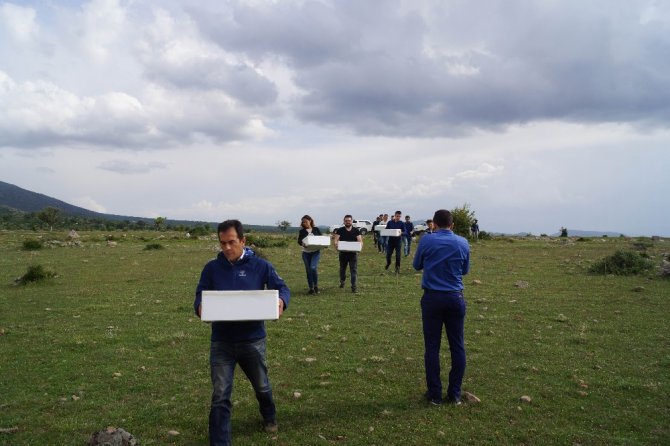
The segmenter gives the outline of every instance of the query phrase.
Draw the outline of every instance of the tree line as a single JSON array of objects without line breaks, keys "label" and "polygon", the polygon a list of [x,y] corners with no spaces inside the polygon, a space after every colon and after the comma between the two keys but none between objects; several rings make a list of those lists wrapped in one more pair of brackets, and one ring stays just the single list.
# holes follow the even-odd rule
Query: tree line
[{"label": "tree line", "polygon": [[97,217],[88,217],[66,214],[56,207],[47,207],[38,212],[25,212],[6,208],[0,209],[0,229],[9,230],[69,230],[94,230],[111,231],[118,230],[127,231],[140,230],[144,231],[149,230],[163,231],[169,230],[189,232],[193,235],[206,235],[211,233],[212,229],[209,224],[195,224],[190,226],[183,224],[170,224],[165,217],[158,217],[154,219],[122,220],[116,220]]}]

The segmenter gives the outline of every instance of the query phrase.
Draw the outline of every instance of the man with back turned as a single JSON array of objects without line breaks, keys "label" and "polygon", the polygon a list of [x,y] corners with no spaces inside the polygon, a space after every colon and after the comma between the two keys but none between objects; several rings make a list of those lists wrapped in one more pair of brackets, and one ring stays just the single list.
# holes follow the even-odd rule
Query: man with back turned
[{"label": "man with back turned", "polygon": [[463,294],[463,275],[468,274],[470,252],[467,240],[453,232],[453,216],[448,210],[439,210],[434,213],[433,222],[436,228],[435,233],[427,233],[421,238],[412,264],[416,270],[423,270],[422,284],[423,294],[421,301],[423,331],[425,348],[424,359],[427,389],[426,398],[432,405],[439,405],[443,403],[442,385],[440,375],[440,348],[443,324],[446,330],[451,356],[451,367],[446,397],[448,403],[457,405],[461,404],[461,387],[466,365],[466,354],[464,344],[464,322],[466,305]]}]

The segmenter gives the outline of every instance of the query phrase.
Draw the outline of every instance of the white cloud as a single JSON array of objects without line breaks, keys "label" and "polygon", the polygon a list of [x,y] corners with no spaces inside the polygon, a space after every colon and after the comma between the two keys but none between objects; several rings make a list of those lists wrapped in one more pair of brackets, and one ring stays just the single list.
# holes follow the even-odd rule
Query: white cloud
[{"label": "white cloud", "polygon": [[123,174],[140,174],[147,173],[153,170],[160,169],[164,169],[167,167],[165,163],[159,162],[133,163],[127,160],[118,159],[114,160],[109,160],[102,163],[98,166],[101,169]]},{"label": "white cloud", "polygon": [[39,27],[36,21],[36,12],[34,8],[21,6],[8,2],[0,5],[0,23],[7,31],[9,35],[19,43],[28,43],[34,40],[39,33]]},{"label": "white cloud", "polygon": [[107,213],[107,209],[96,201],[95,199],[89,196],[83,196],[79,197],[74,197],[69,203],[92,211],[102,213]]},{"label": "white cloud", "polygon": [[103,60],[109,57],[114,45],[116,45],[123,34],[126,24],[126,10],[123,8],[118,0],[93,0],[83,4],[79,17],[79,28],[78,33],[84,48],[95,60]]}]

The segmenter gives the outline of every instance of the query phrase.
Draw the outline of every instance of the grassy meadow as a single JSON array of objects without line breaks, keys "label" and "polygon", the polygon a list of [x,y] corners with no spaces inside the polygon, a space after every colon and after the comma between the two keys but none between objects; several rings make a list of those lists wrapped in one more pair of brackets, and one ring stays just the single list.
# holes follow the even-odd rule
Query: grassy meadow
[{"label": "grassy meadow", "polygon": [[[404,258],[400,276],[384,270],[385,261],[368,236],[359,261],[359,295],[338,287],[337,253],[331,248],[321,255],[319,296],[307,295],[305,272],[294,236],[266,235],[268,239],[285,245],[261,249],[293,291],[291,305],[279,321],[268,323],[268,362],[278,411],[279,435],[263,434],[252,389],[238,368],[234,394],[233,431],[235,445],[649,445],[670,444],[670,281],[651,273],[640,276],[599,276],[586,273],[588,266],[620,249],[631,250],[639,239],[615,238],[589,239],[503,238],[472,243],[472,270],[465,280],[468,305],[465,334],[468,358],[464,389],[482,399],[480,404],[433,407],[424,402],[423,350],[420,313],[420,276],[411,267],[411,257]],[[194,290],[202,267],[219,249],[215,239],[185,239],[183,234],[147,232],[112,233],[116,246],[107,245],[108,232],[81,232],[81,246],[52,246],[33,251],[23,249],[24,240],[67,240],[67,233],[5,231],[0,233],[0,445],[84,445],[91,433],[112,425],[121,427],[138,437],[142,445],[206,445],[210,390],[208,358],[209,326],[192,315]],[[13,283],[32,265],[42,265],[57,276],[21,287]],[[670,249],[670,240],[645,241],[643,248],[657,265]],[[443,342],[443,379],[446,387],[449,359],[446,337]],[[164,249],[144,249],[158,242]],[[520,402],[521,396],[530,396],[531,403]]]}]

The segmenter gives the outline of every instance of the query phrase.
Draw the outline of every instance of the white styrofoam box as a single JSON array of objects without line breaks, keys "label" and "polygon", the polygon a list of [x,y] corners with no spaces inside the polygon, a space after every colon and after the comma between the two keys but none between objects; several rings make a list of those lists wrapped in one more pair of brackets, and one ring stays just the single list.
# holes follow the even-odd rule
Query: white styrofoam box
[{"label": "white styrofoam box", "polygon": [[380,224],[376,226],[375,227],[375,231],[382,232],[380,231],[386,228],[386,225],[382,225]]},{"label": "white styrofoam box", "polygon": [[339,241],[338,244],[338,251],[359,252],[362,250],[362,243],[360,242],[355,242]]},{"label": "white styrofoam box", "polygon": [[279,318],[278,297],[278,290],[223,291],[210,291],[202,291],[202,303],[201,320],[206,321],[239,321],[262,320],[275,320]]},{"label": "white styrofoam box", "polygon": [[401,229],[384,229],[380,231],[380,236],[400,237],[401,233]]},{"label": "white styrofoam box", "polygon": [[314,248],[318,249],[330,246],[330,236],[326,236],[308,235],[303,240],[303,245],[307,248]]}]

